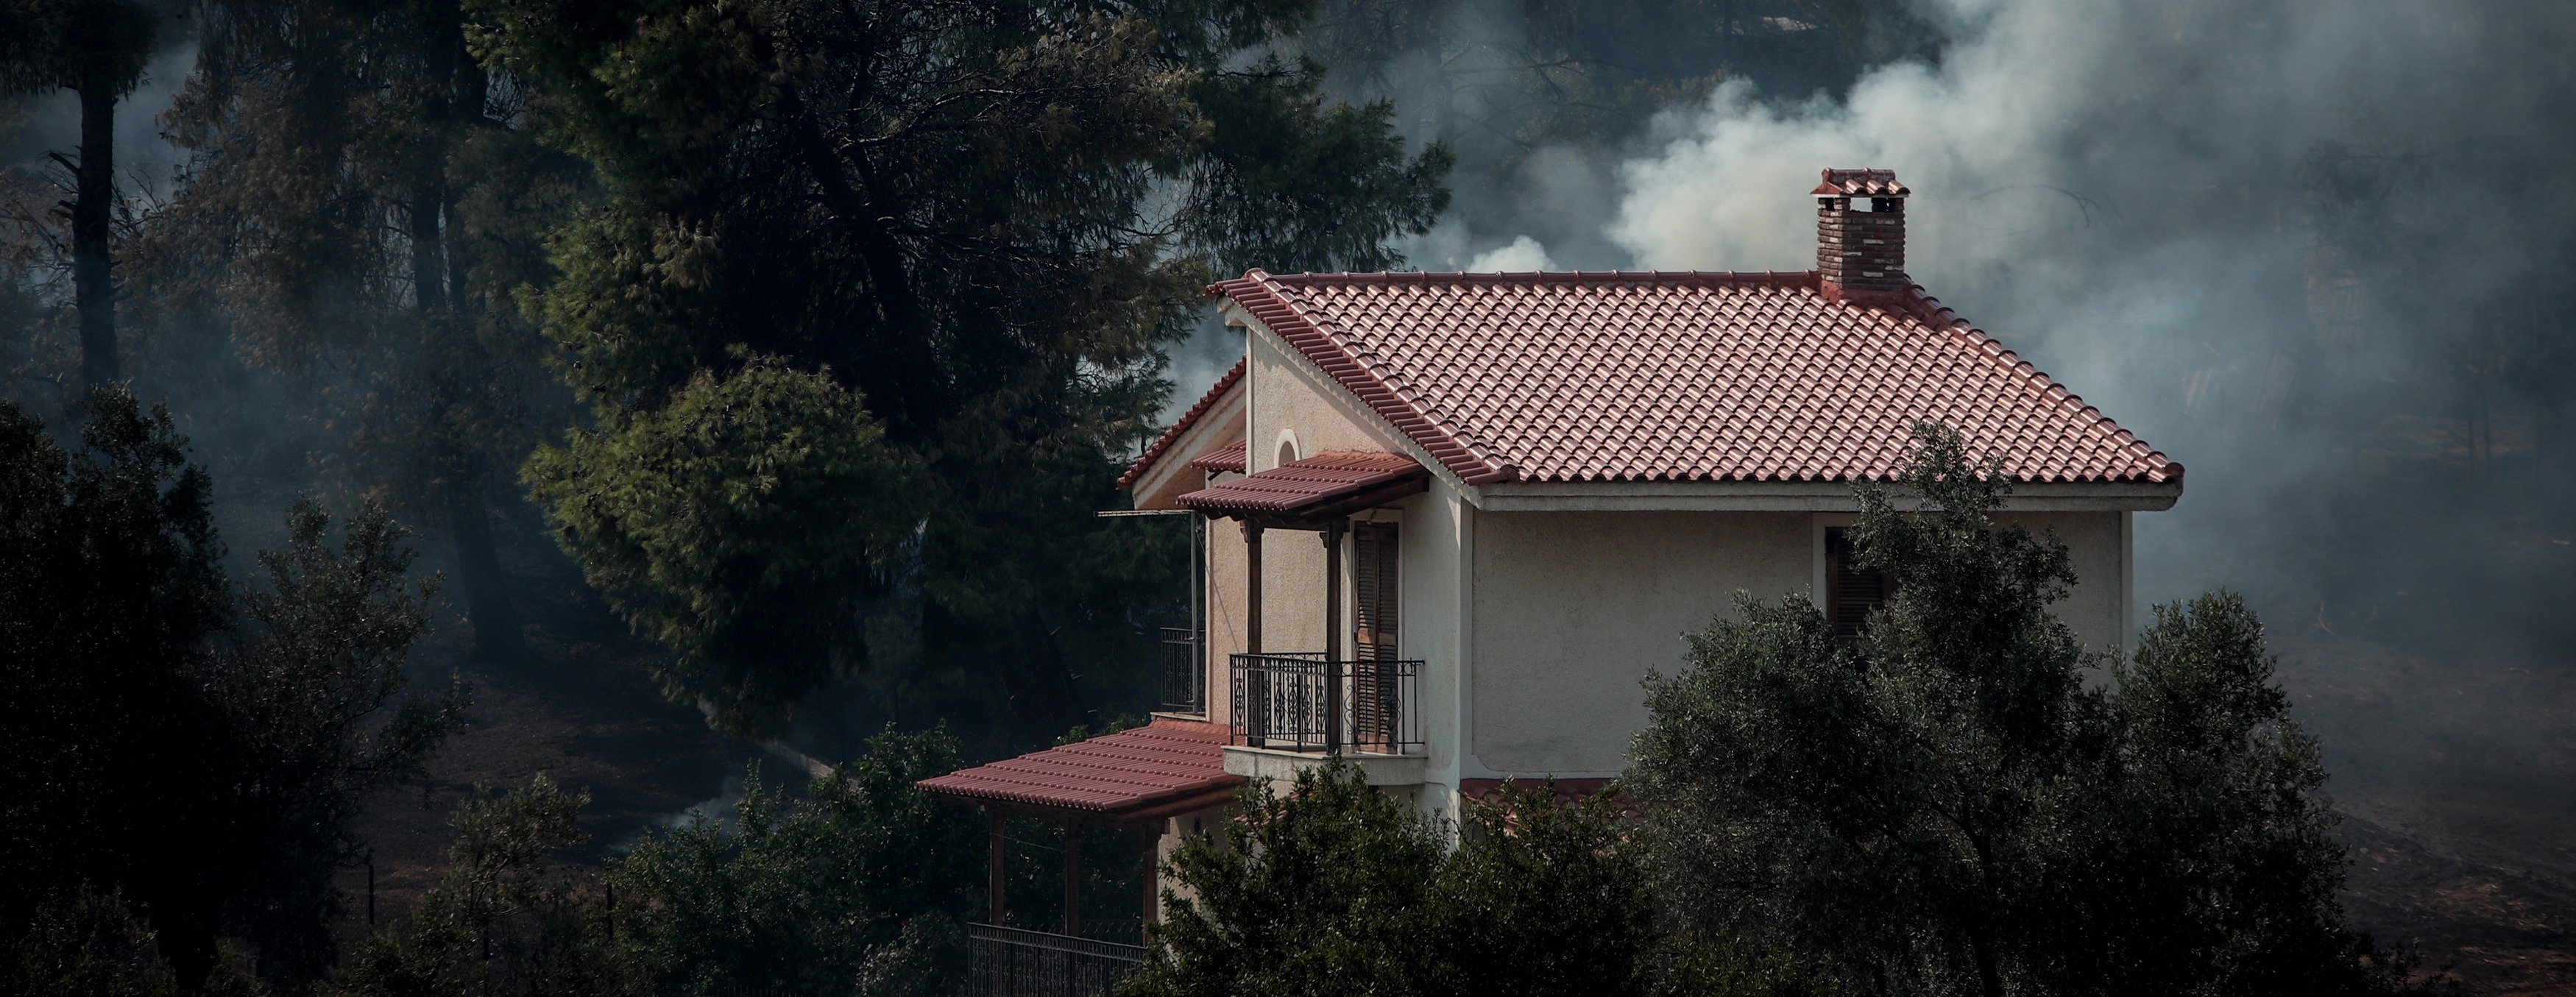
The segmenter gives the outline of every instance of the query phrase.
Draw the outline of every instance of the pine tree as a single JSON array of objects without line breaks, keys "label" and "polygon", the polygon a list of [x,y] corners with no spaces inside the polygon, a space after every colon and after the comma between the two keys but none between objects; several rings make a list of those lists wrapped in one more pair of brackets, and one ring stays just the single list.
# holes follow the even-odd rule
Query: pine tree
[{"label": "pine tree", "polygon": [[493,521],[518,465],[543,430],[566,416],[565,403],[543,370],[543,340],[516,307],[516,289],[552,279],[542,235],[586,189],[587,168],[533,143],[507,96],[467,51],[463,15],[453,1],[224,0],[201,5],[198,64],[169,111],[170,138],[190,156],[174,195],[144,220],[137,270],[155,317],[175,335],[210,325],[249,368],[282,378],[301,413],[329,426],[332,449],[358,487],[449,545],[480,656],[511,661],[526,654],[516,599],[501,566]]},{"label": "pine tree", "polygon": [[139,84],[152,52],[160,15],[134,0],[5,0],[0,7],[0,96],[68,89],[79,93],[81,114],[79,154],[75,161],[55,156],[74,173],[75,195],[69,206],[73,239],[73,276],[80,333],[83,383],[94,387],[118,382],[122,377],[116,321],[117,284],[113,272],[112,222],[117,201],[113,142],[116,105]]},{"label": "pine tree", "polygon": [[[808,0],[598,4],[543,0],[476,0],[477,46],[552,127],[547,140],[593,164],[608,196],[558,234],[562,279],[536,296],[569,382],[595,406],[595,422],[528,464],[527,479],[596,585],[675,650],[666,683],[729,730],[773,734],[822,683],[877,662],[924,684],[996,689],[1032,745],[1088,719],[1072,677],[1137,637],[1131,614],[1176,584],[1177,551],[1092,516],[1117,502],[1113,479],[1166,393],[1160,352],[1190,327],[1212,266],[1391,266],[1388,237],[1423,230],[1444,204],[1445,149],[1407,156],[1382,104],[1346,107],[1318,97],[1318,67],[1272,51],[1301,22],[1301,5],[1238,2],[833,4]],[[780,464],[776,481],[679,480],[712,467],[654,463],[670,435],[734,439],[749,452],[783,452],[809,440],[881,434],[873,479],[914,481],[912,502],[787,507],[821,485],[791,478],[830,463]],[[755,427],[702,400],[755,395],[778,368],[829,379],[852,403],[808,407],[802,423],[767,408]],[[793,539],[762,524],[822,521],[841,509],[857,517]],[[686,503],[647,507],[629,488],[648,475]]]}]

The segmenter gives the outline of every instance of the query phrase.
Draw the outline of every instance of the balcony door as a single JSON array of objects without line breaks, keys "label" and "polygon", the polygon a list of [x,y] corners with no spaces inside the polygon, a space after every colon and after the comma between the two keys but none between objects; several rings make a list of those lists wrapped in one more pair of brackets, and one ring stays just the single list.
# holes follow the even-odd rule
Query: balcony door
[{"label": "balcony door", "polygon": [[1391,751],[1401,732],[1397,730],[1398,669],[1371,667],[1373,662],[1392,662],[1398,660],[1399,543],[1396,523],[1354,523],[1353,554],[1355,653],[1351,675],[1352,741],[1363,750]]},{"label": "balcony door", "polygon": [[1360,660],[1397,660],[1398,537],[1396,523],[1353,523],[1353,570],[1355,605],[1355,657]]}]

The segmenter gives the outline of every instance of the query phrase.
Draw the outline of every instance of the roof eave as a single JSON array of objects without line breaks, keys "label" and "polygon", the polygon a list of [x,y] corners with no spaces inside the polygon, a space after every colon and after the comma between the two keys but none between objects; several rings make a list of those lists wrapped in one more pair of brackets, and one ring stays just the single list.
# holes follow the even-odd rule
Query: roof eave
[{"label": "roof eave", "polygon": [[[1484,512],[1591,511],[1715,511],[1847,513],[1860,509],[1851,482],[1836,480],[1804,481],[1563,481],[1498,483],[1479,487],[1468,498]],[[2161,511],[2173,507],[2184,490],[2179,478],[2167,481],[2017,482],[2004,510],[2014,512]]]},{"label": "roof eave", "polygon": [[1156,439],[1118,479],[1116,486],[1124,491],[1138,485],[1149,476],[1172,473],[1171,467],[1186,464],[1186,459],[1177,462],[1165,460],[1187,437],[1213,414],[1221,418],[1229,404],[1240,399],[1242,382],[1246,371],[1246,360],[1238,360],[1228,371],[1221,375],[1208,391]]}]

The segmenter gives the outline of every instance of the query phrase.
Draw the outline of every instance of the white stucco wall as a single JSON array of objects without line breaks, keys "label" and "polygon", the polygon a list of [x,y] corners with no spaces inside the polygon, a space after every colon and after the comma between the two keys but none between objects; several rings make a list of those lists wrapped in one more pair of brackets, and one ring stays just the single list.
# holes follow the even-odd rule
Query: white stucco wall
[{"label": "white stucco wall", "polygon": [[2005,512],[1996,517],[2001,521],[2021,524],[2036,535],[2053,529],[2068,548],[2078,582],[2067,597],[2051,607],[2090,651],[2131,643],[2129,596],[2132,575],[2126,531],[2127,512]]},{"label": "white stucco wall", "polygon": [[[1565,777],[1614,775],[1623,767],[1628,736],[1645,721],[1640,681],[1649,668],[1671,674],[1682,662],[1681,634],[1703,628],[1715,614],[1729,613],[1738,590],[1763,598],[1812,593],[1821,569],[1822,529],[1851,517],[1789,513],[1697,512],[1476,512],[1473,518],[1467,721],[1473,733],[1464,775],[1553,774]],[[2090,648],[2120,640],[2128,625],[2129,573],[2125,513],[2115,512],[2006,513],[2001,518],[2038,532],[2052,528],[2069,547],[2080,583],[2055,609]]]},{"label": "white stucco wall", "polygon": [[1425,807],[1454,820],[1455,790],[1465,761],[1460,750],[1464,729],[1465,621],[1470,590],[1467,561],[1474,511],[1461,494],[1442,480],[1435,479],[1429,492],[1408,499],[1401,507],[1398,612],[1400,657],[1422,661],[1415,688],[1419,709],[1415,716],[1426,742],[1426,791],[1419,798]]},{"label": "white stucco wall", "polygon": [[1406,443],[1362,404],[1277,337],[1257,328],[1248,334],[1249,363],[1247,374],[1253,390],[1249,397],[1249,467],[1254,473],[1277,465],[1281,440],[1293,439],[1299,459],[1332,450],[1403,452]]},{"label": "white stucco wall", "polygon": [[1648,669],[1676,672],[1684,650],[1680,634],[1701,629],[1742,590],[1766,599],[1808,591],[1811,573],[1811,516],[1799,513],[1484,513],[1474,516],[1471,697],[1475,775],[1514,774],[1577,777],[1615,775],[1623,766],[1629,735],[1645,721],[1641,680]]},{"label": "white stucco wall", "polygon": [[[1333,450],[1402,452],[1405,443],[1366,408],[1273,334],[1258,328],[1248,330],[1247,409],[1248,469],[1256,473],[1278,465],[1284,442],[1298,459]],[[1324,551],[1320,533],[1271,529],[1264,534],[1263,649],[1279,652],[1324,650]],[[1343,624],[1349,623],[1347,575]],[[1343,634],[1341,649],[1349,653],[1349,635]]]},{"label": "white stucco wall", "polygon": [[[1245,650],[1247,606],[1246,569],[1246,550],[1239,524],[1231,520],[1215,519],[1206,523],[1207,572],[1204,602],[1208,628],[1205,689],[1207,704],[1206,718],[1212,722],[1231,723],[1227,698],[1227,656]],[[1222,473],[1217,479],[1231,479],[1236,475]]]},{"label": "white stucco wall", "polygon": [[[1453,481],[1436,474],[1429,490],[1376,515],[1402,523],[1401,654],[1425,662],[1416,688],[1427,752],[1423,807],[1452,815],[1459,779],[1510,775],[1607,776],[1623,769],[1629,735],[1645,721],[1641,680],[1649,669],[1672,672],[1682,664],[1682,634],[1702,628],[1743,590],[1763,599],[1811,592],[1821,568],[1823,526],[1850,521],[1847,514],[1800,511],[1492,511],[1477,508]],[[1302,458],[1327,450],[1412,451],[1391,428],[1276,337],[1257,327],[1248,330],[1244,437],[1254,472],[1277,465],[1283,440]],[[2082,583],[2057,609],[2089,647],[2107,646],[2132,628],[2127,511],[2011,512],[2003,517],[2038,530],[2053,528],[2069,545]],[[1265,534],[1264,645],[1269,651],[1323,648],[1323,552],[1316,533],[1274,530]],[[1226,721],[1227,655],[1244,649],[1243,539],[1234,523],[1210,524],[1210,720]],[[1342,585],[1344,626],[1352,621],[1348,576]]]}]

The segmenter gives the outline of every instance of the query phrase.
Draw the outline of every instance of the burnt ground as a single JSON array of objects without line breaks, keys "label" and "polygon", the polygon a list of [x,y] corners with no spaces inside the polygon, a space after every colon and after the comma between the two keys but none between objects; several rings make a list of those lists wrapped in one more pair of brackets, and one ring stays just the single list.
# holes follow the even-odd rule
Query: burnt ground
[{"label": "burnt ground", "polygon": [[2520,656],[2446,661],[2334,634],[2317,625],[2276,628],[2272,645],[2281,658],[2280,679],[2296,700],[2293,715],[2325,740],[2333,800],[2346,817],[2338,835],[2353,848],[2346,910],[2382,941],[2412,943],[2429,969],[2445,969],[2471,988],[2506,994],[2576,994],[2576,668]]},{"label": "burnt ground", "polygon": [[[758,748],[710,731],[696,711],[664,700],[646,671],[654,651],[608,614],[576,579],[551,573],[542,586],[532,585],[521,594],[532,660],[506,667],[472,660],[470,626],[451,616],[414,651],[414,675],[442,681],[451,668],[471,685],[473,702],[466,725],[429,761],[427,779],[386,787],[369,800],[355,830],[374,850],[378,922],[395,924],[446,866],[449,813],[480,784],[504,791],[543,773],[562,786],[591,793],[580,822],[589,840],[561,857],[573,866],[594,868],[643,832],[723,795]],[[344,871],[344,941],[366,931],[367,873],[363,867]]]}]

